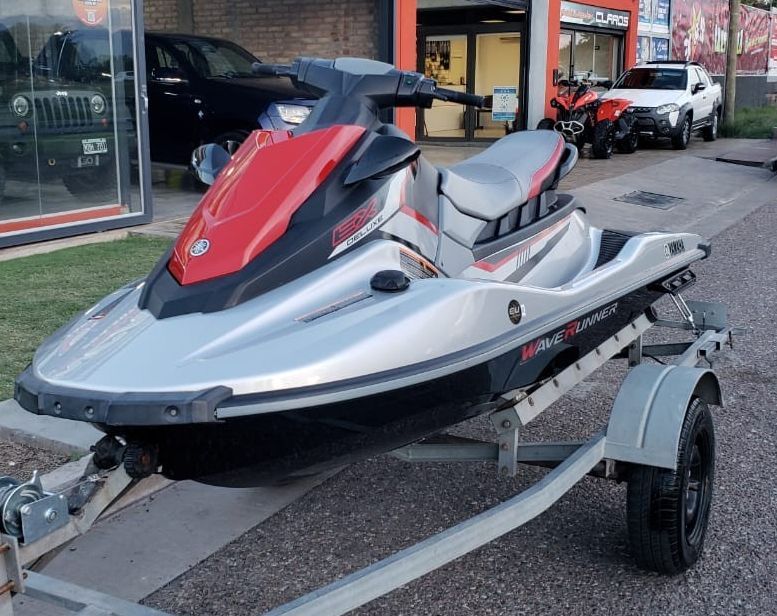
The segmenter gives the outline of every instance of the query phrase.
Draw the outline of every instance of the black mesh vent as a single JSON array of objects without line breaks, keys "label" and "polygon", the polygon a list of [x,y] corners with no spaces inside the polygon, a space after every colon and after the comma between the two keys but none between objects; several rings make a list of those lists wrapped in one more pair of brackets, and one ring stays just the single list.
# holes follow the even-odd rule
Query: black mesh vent
[{"label": "black mesh vent", "polygon": [[607,230],[603,230],[602,233],[600,248],[595,268],[605,264],[615,258],[625,244],[632,236],[631,234]]}]

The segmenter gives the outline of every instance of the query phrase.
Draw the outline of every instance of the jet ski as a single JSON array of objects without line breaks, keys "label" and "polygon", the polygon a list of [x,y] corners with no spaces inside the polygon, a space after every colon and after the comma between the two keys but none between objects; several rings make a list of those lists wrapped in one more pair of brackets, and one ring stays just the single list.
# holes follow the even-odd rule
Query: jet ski
[{"label": "jet ski", "polygon": [[257,65],[257,72],[290,77],[295,86],[320,99],[307,120],[293,131],[255,131],[232,157],[213,144],[200,147],[192,162],[200,177],[212,184],[175,243],[146,278],[118,289],[47,339],[15,383],[15,399],[31,413],[91,423],[107,434],[96,450],[104,464],[122,464],[133,478],[156,474],[223,485],[260,485],[285,481],[401,447],[477,415],[511,405],[504,392],[530,392],[644,313],[661,297],[694,282],[690,264],[709,255],[709,243],[692,233],[634,233],[593,227],[573,196],[557,192],[558,183],[575,167],[578,151],[551,130],[524,131],[503,137],[481,153],[448,168],[436,169],[403,132],[380,120],[395,107],[430,107],[436,101],[481,106],[483,98],[438,87],[432,79],[372,60],[299,58],[290,65]]}]

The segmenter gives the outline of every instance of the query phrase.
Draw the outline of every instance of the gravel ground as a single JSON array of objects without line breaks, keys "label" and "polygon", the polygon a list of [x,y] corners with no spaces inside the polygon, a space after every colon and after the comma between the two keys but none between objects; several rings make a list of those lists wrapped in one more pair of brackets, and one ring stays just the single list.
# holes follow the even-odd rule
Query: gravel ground
[{"label": "gravel ground", "polygon": [[21,480],[28,480],[34,470],[39,470],[41,474],[48,472],[67,462],[69,457],[27,445],[0,440],[0,476],[9,475]]},{"label": "gravel ground", "polygon": [[[777,243],[769,240],[777,233],[777,207],[765,207],[715,239],[713,257],[695,267],[700,281],[689,297],[727,302],[732,321],[754,330],[716,364],[728,406],[716,410],[717,478],[712,517],[703,558],[689,573],[669,578],[643,572],[634,566],[627,545],[625,517],[625,485],[586,478],[551,509],[527,525],[425,577],[354,612],[361,615],[424,615],[608,614],[716,615],[777,613],[777,561],[772,553],[777,542],[777,435],[773,406],[777,389],[769,352],[774,341],[771,307],[777,306]],[[540,478],[544,472],[528,468],[514,480],[498,480],[492,464],[444,464],[410,465],[382,456],[352,466],[146,599],[148,604],[180,615],[243,615],[260,613],[373,562],[498,503]],[[624,368],[608,366],[526,431],[526,439],[590,435],[603,424]],[[458,429],[461,434],[492,438],[487,422],[481,417]]]}]

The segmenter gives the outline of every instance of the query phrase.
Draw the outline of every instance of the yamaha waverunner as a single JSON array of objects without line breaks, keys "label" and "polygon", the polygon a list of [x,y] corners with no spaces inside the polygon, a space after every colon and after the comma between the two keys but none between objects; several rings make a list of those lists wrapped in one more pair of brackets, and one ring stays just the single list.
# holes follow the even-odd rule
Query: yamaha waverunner
[{"label": "yamaha waverunner", "polygon": [[289,479],[404,446],[472,417],[511,404],[500,396],[512,390],[531,391],[651,308],[661,296],[693,281],[688,265],[709,255],[709,243],[693,233],[632,233],[594,228],[574,198],[555,189],[577,162],[577,150],[552,130],[511,133],[472,158],[444,170],[433,167],[404,133],[379,119],[382,111],[397,107],[430,107],[435,100],[482,106],[480,97],[439,88],[433,80],[371,60],[299,58],[291,66],[257,65],[257,72],[288,76],[295,85],[320,99],[307,120],[293,131],[254,131],[232,157],[214,144],[197,149],[192,163],[202,179],[212,184],[175,243],[146,279],[129,284],[103,299],[46,340],[15,384],[15,399],[31,413],[88,422],[107,433],[97,450],[99,459],[123,464],[132,477],[155,473],[225,485],[260,485]]}]

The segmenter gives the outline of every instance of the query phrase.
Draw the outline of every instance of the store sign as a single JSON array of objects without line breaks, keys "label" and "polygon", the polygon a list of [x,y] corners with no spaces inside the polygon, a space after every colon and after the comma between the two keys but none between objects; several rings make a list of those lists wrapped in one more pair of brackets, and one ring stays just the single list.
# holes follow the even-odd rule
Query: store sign
[{"label": "store sign", "polygon": [[81,22],[88,26],[95,26],[100,24],[106,19],[108,8],[108,0],[72,0],[74,11]]},{"label": "store sign", "polygon": [[567,23],[590,26],[627,30],[630,22],[630,13],[625,11],[621,11],[599,7],[585,5],[573,2],[561,1],[561,21]]},{"label": "store sign", "polygon": [[517,86],[494,86],[493,91],[492,116],[492,120],[496,122],[506,121],[510,122],[516,120],[516,113],[518,105]]}]

